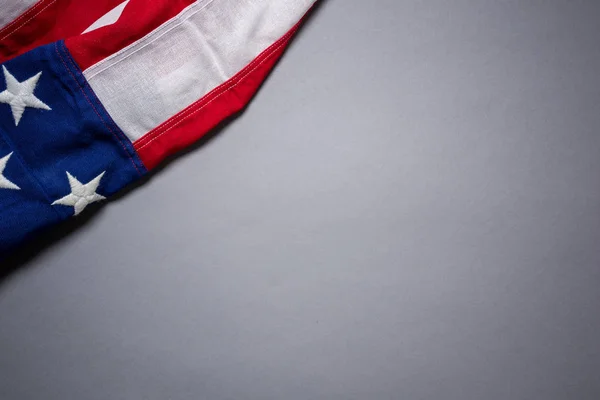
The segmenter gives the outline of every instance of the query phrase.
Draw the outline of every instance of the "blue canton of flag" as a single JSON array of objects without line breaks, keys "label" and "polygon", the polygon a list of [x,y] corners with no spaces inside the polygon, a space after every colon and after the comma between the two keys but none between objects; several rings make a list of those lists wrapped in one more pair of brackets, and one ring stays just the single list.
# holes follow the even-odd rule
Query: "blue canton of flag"
[{"label": "blue canton of flag", "polygon": [[146,173],[146,169],[134,150],[131,143],[113,121],[89,86],[61,41],[35,49],[3,64],[0,73],[0,253],[21,242],[28,236],[41,229],[78,214],[90,204],[103,200]]}]

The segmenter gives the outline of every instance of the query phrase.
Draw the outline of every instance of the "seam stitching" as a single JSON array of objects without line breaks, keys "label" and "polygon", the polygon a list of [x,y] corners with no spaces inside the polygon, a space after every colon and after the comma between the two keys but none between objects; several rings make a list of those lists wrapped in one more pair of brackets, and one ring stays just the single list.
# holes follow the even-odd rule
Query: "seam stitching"
[{"label": "seam stitching", "polygon": [[[200,111],[223,95],[239,85],[244,79],[267,61],[275,53],[282,47],[285,45],[285,40],[296,30],[293,30],[287,34],[278,41],[276,46],[267,51],[267,55],[259,62],[255,58],[255,62],[248,64],[253,68],[242,76],[237,79],[232,79],[229,83],[212,90],[215,96],[197,109],[193,110],[195,107],[187,109],[189,110],[186,115],[181,115],[175,118],[168,127],[165,125],[164,129],[155,135],[139,147],[137,146],[138,142],[134,143],[134,147],[139,151],[161,137],[163,135],[193,115]],[[195,106],[199,105],[209,97],[211,93],[198,101]],[[145,138],[144,136],[140,141]]]},{"label": "seam stitching", "polygon": [[[120,142],[125,148],[125,150],[130,157],[137,155],[133,149],[133,155],[129,150],[126,144],[131,142],[116,124],[112,118],[99,99],[92,97],[94,103],[99,106],[101,112],[102,110],[104,115],[108,121],[108,123],[104,121],[102,117],[101,118],[103,123],[111,125],[115,130],[115,135]],[[62,50],[69,61],[73,67],[73,71],[78,72],[78,68],[74,60],[68,51],[64,42],[61,42],[62,46],[63,46]],[[79,74],[83,80],[85,88],[93,95],[95,94],[91,86],[87,83],[83,74],[79,73]]]},{"label": "seam stitching", "polygon": [[26,17],[38,7],[43,4],[46,0],[40,0],[35,4],[25,11],[14,20],[7,24],[7,25],[0,29],[0,33],[2,33],[9,29],[10,27],[14,26],[17,22]]},{"label": "seam stitching", "polygon": [[34,19],[44,11],[56,2],[56,0],[53,0],[35,14],[7,34],[1,38],[0,37],[0,41],[2,41],[13,35],[30,22]]},{"label": "seam stitching", "polygon": [[246,71],[253,68],[252,72],[276,51],[281,47],[281,42],[286,41],[297,29],[293,29],[277,41],[251,62],[237,74],[229,80],[218,86],[184,110],[178,114],[170,118],[136,141],[133,145],[142,146],[138,148],[145,146],[143,143],[151,139],[161,132],[168,129],[167,128],[175,123],[179,123],[181,119],[187,118],[191,113],[195,112],[197,107],[210,100],[213,96],[218,95],[220,91],[228,90],[234,87],[230,85],[236,85],[247,76]]},{"label": "seam stitching", "polygon": [[75,76],[71,70],[67,65],[59,49],[58,44],[61,42],[56,42],[55,47],[56,51],[64,66],[67,70],[80,89],[88,103],[96,114],[100,120],[109,131],[117,140],[121,145],[123,149],[132,163],[137,173],[141,176],[143,175],[138,168],[133,158],[125,145],[119,137],[111,128],[102,117],[90,99],[87,95],[81,83],[77,80]]}]

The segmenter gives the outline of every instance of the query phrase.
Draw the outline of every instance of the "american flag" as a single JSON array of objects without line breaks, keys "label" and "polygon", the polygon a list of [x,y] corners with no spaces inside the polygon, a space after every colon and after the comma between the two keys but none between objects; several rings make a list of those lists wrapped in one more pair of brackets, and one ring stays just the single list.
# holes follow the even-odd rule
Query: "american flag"
[{"label": "american flag", "polygon": [[192,144],[226,117],[242,109],[249,101],[284,50],[305,15],[316,0],[104,0],[0,0],[0,255],[41,230],[83,212],[88,205],[106,199],[157,166],[164,158]]}]

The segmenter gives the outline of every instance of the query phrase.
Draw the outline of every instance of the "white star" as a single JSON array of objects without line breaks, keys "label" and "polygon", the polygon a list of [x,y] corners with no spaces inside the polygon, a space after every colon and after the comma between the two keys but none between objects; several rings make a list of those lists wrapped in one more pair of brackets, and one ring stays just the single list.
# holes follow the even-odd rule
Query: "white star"
[{"label": "white star", "polygon": [[74,207],[74,215],[79,215],[89,204],[106,199],[105,197],[95,193],[105,172],[102,172],[101,174],[85,185],[80,182],[68,172],[66,172],[72,192],[68,195],[52,203],[52,205],[62,205]]},{"label": "white star", "polygon": [[5,189],[20,190],[20,188],[16,185],[4,177],[3,173],[9,160],[13,153],[11,151],[11,153],[4,157],[0,159],[0,189]]},{"label": "white star", "polygon": [[28,107],[47,110],[51,110],[50,107],[36,97],[33,93],[37,85],[37,83],[42,73],[40,72],[34,76],[20,83],[4,66],[2,66],[7,87],[7,89],[0,93],[0,103],[5,103],[10,105],[15,122],[17,127],[27,106]]}]

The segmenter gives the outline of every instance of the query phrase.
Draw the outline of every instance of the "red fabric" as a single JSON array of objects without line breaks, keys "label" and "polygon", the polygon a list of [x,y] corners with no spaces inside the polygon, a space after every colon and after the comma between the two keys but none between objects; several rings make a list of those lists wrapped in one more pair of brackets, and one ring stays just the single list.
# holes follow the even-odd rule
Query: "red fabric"
[{"label": "red fabric", "polygon": [[0,63],[42,45],[73,36],[78,36],[99,18],[118,5],[124,0],[41,0],[0,31]]},{"label": "red fabric", "polygon": [[72,37],[66,40],[66,45],[75,60],[83,71],[84,70],[145,36],[168,20],[174,17],[196,0],[155,0],[151,1],[145,0],[131,0],[125,8],[120,18],[115,24],[95,30],[84,35]]},{"label": "red fabric", "polygon": [[227,117],[243,109],[251,99],[283,53],[287,45],[298,28],[300,23],[255,59],[245,68],[228,81],[221,85],[205,96],[145,135],[134,143],[134,147],[147,169],[153,169],[166,157],[179,151],[194,143]]}]

